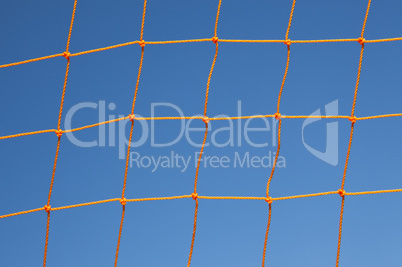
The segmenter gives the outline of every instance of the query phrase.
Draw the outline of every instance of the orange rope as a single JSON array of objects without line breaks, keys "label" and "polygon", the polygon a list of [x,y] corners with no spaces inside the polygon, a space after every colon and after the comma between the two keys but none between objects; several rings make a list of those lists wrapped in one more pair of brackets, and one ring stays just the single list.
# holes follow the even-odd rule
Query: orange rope
[{"label": "orange rope", "polygon": [[265,264],[266,251],[267,247],[268,237],[271,221],[272,207],[272,203],[269,203],[268,218],[267,226],[265,234],[264,244],[263,251],[262,266],[266,265]]},{"label": "orange rope", "polygon": [[214,44],[215,42],[215,53],[208,77],[206,88],[205,100],[204,107],[204,116],[203,120],[205,124],[205,131],[203,141],[197,163],[195,178],[194,185],[194,191],[191,196],[195,202],[195,207],[193,229],[192,238],[191,243],[187,266],[189,267],[191,264],[192,257],[195,239],[196,230],[197,224],[198,206],[198,202],[197,185],[200,165],[208,133],[209,118],[207,116],[207,110],[209,91],[211,78],[213,73],[216,61],[218,54],[218,43],[217,30],[219,18],[220,11],[222,0],[219,0],[216,17],[214,31],[214,37],[211,39]]},{"label": "orange rope", "polygon": [[[281,119],[303,119],[310,118],[333,119],[348,119],[350,120],[355,119],[356,121],[361,120],[366,120],[383,118],[396,117],[401,117],[402,113],[397,113],[395,114],[388,114],[371,116],[363,117],[354,117],[343,115],[281,115]],[[129,115],[125,117],[123,117],[111,120],[76,128],[66,130],[62,130],[62,133],[74,132],[99,126],[111,123],[129,119]],[[207,118],[211,121],[232,120],[246,119],[263,118],[271,118],[275,117],[275,114],[269,114],[265,115],[254,115],[234,117],[225,117]],[[132,119],[137,120],[184,120],[197,119],[202,120],[205,118],[201,116],[193,116],[191,117],[187,116],[185,117],[135,117]],[[56,133],[59,130],[53,129],[49,129],[47,130],[43,130],[16,134],[4,136],[0,136],[0,140],[4,139],[8,139],[17,137],[33,135],[52,132]]]},{"label": "orange rope", "polygon": [[58,136],[57,146],[56,151],[51,181],[49,190],[47,203],[44,208],[47,213],[47,218],[46,233],[44,253],[43,266],[46,266],[47,255],[48,241],[49,236],[50,218],[50,201],[53,187],[56,168],[60,145],[61,134],[60,134],[60,126],[61,120],[64,101],[65,92],[67,83],[70,62],[68,50],[69,46],[72,29],[75,14],[76,6],[77,1],[75,1],[73,11],[69,32],[66,48],[66,52],[62,56],[66,56],[67,62],[64,82],[61,101],[60,106],[59,113],[58,124],[56,132]]},{"label": "orange rope", "polygon": [[[318,193],[297,195],[291,196],[280,197],[270,198],[263,197],[243,196],[202,196],[196,195],[197,199],[214,200],[263,200],[267,202],[273,201],[289,200],[294,199],[314,197],[332,195],[340,194],[340,190],[336,191],[331,191]],[[111,198],[111,199],[89,202],[71,205],[56,207],[50,207],[49,210],[54,211],[62,210],[101,204],[113,202],[123,202],[122,198]],[[191,195],[187,195],[164,197],[143,198],[131,199],[126,199],[123,201],[130,202],[162,201],[167,200],[184,199],[191,198],[195,197],[193,193]],[[347,192],[341,191],[344,196],[358,196],[375,194],[394,193],[402,193],[402,189],[390,189],[388,190],[365,191],[357,192]],[[43,210],[45,210],[45,206],[40,208],[34,209],[13,213],[2,215],[1,214],[0,219],[27,214]]]},{"label": "orange rope", "polygon": [[[361,45],[360,56],[357,76],[354,95],[351,113],[351,128],[349,141],[342,180],[341,188],[340,190],[344,192],[344,188],[347,169],[349,160],[352,141],[353,139],[354,125],[356,121],[356,117],[354,115],[356,103],[357,94],[360,80],[362,61],[363,60],[364,44],[365,43],[364,34],[366,23],[370,8],[371,0],[368,0],[367,8],[362,28],[361,35],[358,41]],[[339,267],[340,252],[342,232],[343,217],[345,197],[343,193],[341,196],[342,198],[340,214],[339,230],[338,237],[337,255],[336,260],[336,267]]]},{"label": "orange rope", "polygon": [[[42,130],[9,135],[5,136],[0,136],[0,140],[52,132],[56,133],[58,138],[50,186],[46,205],[40,208],[2,215],[0,219],[31,213],[44,210],[47,214],[46,234],[44,251],[43,266],[46,266],[48,244],[50,224],[50,212],[54,211],[100,204],[119,201],[122,206],[122,212],[115,257],[115,266],[117,266],[118,256],[125,214],[126,202],[137,202],[182,199],[192,198],[195,202],[194,223],[191,244],[187,266],[190,266],[193,252],[196,231],[199,199],[214,200],[264,200],[269,204],[268,211],[268,220],[265,235],[262,262],[262,266],[265,266],[266,251],[271,219],[273,201],[286,200],[339,194],[342,199],[341,204],[336,265],[339,266],[345,196],[350,196],[387,193],[402,192],[402,189],[396,189],[358,192],[345,192],[344,188],[353,137],[355,122],[361,120],[365,120],[394,117],[401,117],[402,113],[378,115],[362,117],[355,117],[355,108],[360,79],[364,49],[365,43],[375,43],[395,41],[401,41],[402,37],[368,40],[364,40],[364,33],[370,8],[371,0],[368,0],[367,8],[363,23],[361,34],[359,38],[312,40],[289,40],[289,34],[296,0],[293,1],[286,33],[284,40],[254,40],[218,39],[217,30],[221,5],[221,0],[219,0],[214,30],[214,36],[210,38],[192,39],[187,40],[143,41],[146,9],[147,0],[144,0],[141,28],[140,39],[135,41],[74,53],[69,52],[71,36],[77,4],[77,0],[75,0],[70,25],[65,52],[7,64],[0,65],[0,69],[58,57],[65,57],[67,62],[58,118],[57,129]],[[253,119],[255,118],[276,118],[278,122],[278,144],[273,166],[267,182],[265,197],[221,196],[198,196],[197,187],[200,164],[204,150],[210,121],[246,119]],[[188,195],[165,197],[126,199],[125,193],[131,144],[135,120],[181,120],[198,119],[205,121],[205,133],[197,164],[194,183],[194,192]],[[120,121],[131,120],[130,133],[126,159],[123,185],[121,198],[115,198],[52,208],[50,204],[62,134],[78,131]],[[281,131],[282,119],[307,119],[305,118],[340,119],[347,119],[351,121],[351,129],[341,186],[340,190],[317,193],[272,198],[269,194],[270,184],[273,177],[281,145]],[[218,42],[235,43],[285,43],[287,47],[287,57],[285,70],[278,96],[276,113],[274,114],[233,117],[223,117],[211,118],[207,117],[207,109],[210,84],[218,53]],[[333,42],[359,42],[361,46],[359,63],[352,107],[350,116],[342,115],[329,116],[297,115],[280,115],[280,108],[281,98],[287,76],[290,59],[290,44],[332,43]],[[144,55],[144,47],[148,45],[173,44],[203,42],[211,42],[215,43],[215,53],[207,81],[203,116],[183,117],[134,117],[134,111],[141,74]],[[60,129],[70,64],[70,57],[78,56],[128,46],[134,44],[141,45],[141,56],[132,105],[131,112],[128,116],[72,129],[64,130]]]},{"label": "orange rope", "polygon": [[0,140],[5,139],[14,138],[24,136],[39,134],[43,133],[56,132],[56,130],[52,129],[48,130],[45,130],[30,132],[16,134],[5,136],[0,137]]},{"label": "orange rope", "polygon": [[64,56],[62,55],[64,54],[60,53],[58,54],[57,54],[41,57],[33,59],[21,61],[13,63],[8,64],[0,65],[0,68],[4,68],[14,66],[20,65],[24,64],[38,61],[52,58]]},{"label": "orange rope", "polygon": [[124,179],[122,191],[122,195],[120,203],[122,204],[122,213],[116,249],[115,259],[114,266],[117,266],[121,237],[124,220],[125,214],[125,207],[126,203],[125,194],[127,179],[130,152],[133,133],[134,125],[134,112],[139,85],[141,74],[143,64],[145,44],[143,38],[144,27],[146,10],[147,0],[144,0],[143,9],[142,22],[141,27],[140,40],[138,43],[141,47],[141,55],[137,78],[134,95],[132,104],[131,113],[128,117],[131,121],[130,133],[129,138],[125,166]]},{"label": "orange rope", "polygon": [[[354,117],[343,115],[281,115],[281,119],[305,119],[309,118],[332,119],[347,119],[351,120],[355,119],[356,121],[361,120],[366,120],[383,118],[396,117],[401,117],[402,113],[397,113],[395,114],[388,114],[371,116],[363,117]],[[65,130],[61,130],[62,133],[74,132],[95,127],[111,123],[129,119],[129,115],[125,117],[123,117],[111,120],[76,128]],[[211,121],[232,120],[246,119],[263,118],[271,118],[275,117],[275,114],[269,114],[265,115],[256,115],[233,117],[225,117],[207,118]],[[195,116],[191,117],[187,116],[185,117],[135,117],[132,119],[137,120],[184,120],[197,119],[202,120],[205,118],[201,116]],[[57,133],[58,130],[54,129],[50,129],[46,130],[43,130],[16,134],[4,136],[0,136],[0,140],[4,139],[8,139],[17,137],[33,135],[52,132]]]},{"label": "orange rope", "polygon": [[116,267],[117,265],[118,258],[120,245],[122,231],[124,219],[125,217],[125,204],[123,205],[124,202],[120,202],[122,203],[122,214],[120,224],[118,238],[118,240],[116,248],[116,252],[114,266]]},{"label": "orange rope", "polygon": [[397,41],[401,41],[402,39],[402,37],[399,37],[395,38],[389,38],[381,39],[367,40],[364,42],[369,43],[377,43],[382,42]]},{"label": "orange rope", "polygon": [[[70,57],[73,57],[92,53],[104,51],[112,49],[118,48],[140,43],[140,41],[132,41],[124,43],[85,51],[70,54]],[[203,38],[199,39],[178,40],[160,41],[149,41],[145,42],[145,45],[174,44],[186,43],[203,42],[207,42],[211,41],[211,38]],[[334,42],[351,42],[358,41],[358,38],[350,38],[348,39],[332,39],[310,40],[292,40],[291,43],[294,44],[329,43]],[[22,61],[0,65],[0,68],[3,68],[20,65],[24,64],[63,56],[63,52],[58,54],[50,55]],[[238,43],[282,43],[287,40],[252,40],[230,39],[220,39],[219,42]],[[401,41],[402,37],[397,37],[395,38],[387,38],[381,39],[365,40],[365,43],[375,43],[397,41]]]},{"label": "orange rope", "polygon": [[45,244],[43,262],[43,266],[46,266],[47,255],[48,241],[49,237],[50,217],[50,212],[51,208],[50,203],[52,192],[54,181],[56,169],[60,146],[60,143],[62,132],[60,128],[61,121],[65,95],[68,77],[70,62],[70,57],[69,48],[71,36],[75,15],[76,10],[77,0],[75,0],[74,3],[72,15],[67,41],[66,47],[66,51],[62,54],[67,60],[64,83],[59,111],[59,115],[58,119],[57,130],[54,132],[57,134],[58,138],[56,151],[53,168],[48,197],[47,203],[44,208],[47,213],[46,235],[45,240]]},{"label": "orange rope", "polygon": [[266,189],[266,196],[268,204],[269,204],[268,219],[264,242],[263,252],[262,259],[262,267],[266,266],[265,265],[266,257],[266,253],[267,243],[270,226],[272,209],[271,205],[272,203],[272,199],[269,195],[270,184],[275,171],[276,165],[280,151],[281,143],[281,127],[282,123],[280,111],[280,106],[281,98],[284,86],[286,80],[289,67],[290,57],[290,48],[291,42],[288,38],[293,16],[296,0],[293,0],[289,18],[288,26],[286,32],[285,38],[285,42],[284,42],[287,46],[287,55],[285,72],[283,77],[281,86],[279,91],[277,103],[277,110],[275,114],[275,118],[279,121],[278,126],[278,143],[274,161],[269,178],[268,179]]},{"label": "orange rope", "polygon": [[1,219],[5,218],[10,217],[26,214],[38,211],[44,210],[44,207],[39,208],[25,211],[18,212],[4,215],[1,215],[0,218]]}]

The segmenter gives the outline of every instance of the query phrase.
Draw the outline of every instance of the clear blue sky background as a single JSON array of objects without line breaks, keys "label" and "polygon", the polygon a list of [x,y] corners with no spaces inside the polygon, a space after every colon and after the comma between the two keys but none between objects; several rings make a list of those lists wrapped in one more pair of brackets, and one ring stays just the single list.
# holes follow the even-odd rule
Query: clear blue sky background
[{"label": "clear blue sky background", "polygon": [[[210,117],[221,114],[237,116],[237,101],[242,100],[242,115],[275,114],[277,98],[286,63],[286,46],[282,44],[248,44],[220,43],[218,58],[211,82],[208,112]],[[281,114],[308,115],[337,99],[339,103],[339,115],[350,115],[358,65],[360,44],[353,43],[291,44],[290,67],[282,98]],[[267,250],[267,266],[335,266],[341,198],[337,195],[273,202],[272,221]],[[198,224],[192,266],[260,266],[269,205],[265,201],[199,200]],[[186,266],[193,227],[194,203],[192,199],[127,204],[118,266]],[[175,104],[188,116],[202,114],[207,79],[215,49],[213,42],[146,46],[144,62],[135,113],[150,117],[151,103],[166,102]],[[37,130],[56,128],[66,62],[63,57],[0,69],[0,136]],[[346,197],[340,266],[402,266],[401,193],[375,195]],[[121,213],[121,203],[112,203],[51,212],[48,266],[113,266]],[[3,64],[64,52],[74,1],[64,1],[1,1],[0,6],[0,64]],[[0,215],[41,207],[46,204],[57,140],[56,134],[50,133],[0,141]],[[112,50],[72,58],[63,114],[79,102],[115,103],[116,109],[105,115],[126,115],[130,113],[141,49],[137,44]],[[63,135],[51,203],[54,207],[120,197],[123,183],[125,161],[118,158],[118,146],[78,148]],[[345,191],[359,191],[401,188],[401,117],[357,122],[345,186]],[[340,188],[350,129],[349,120],[337,120],[339,125],[339,164],[332,166],[313,156],[304,146],[301,138],[302,120],[283,120],[281,154],[286,160],[286,168],[277,168],[271,184],[271,196],[276,197],[330,191]],[[143,1],[86,1],[78,1],[70,51],[78,52],[139,39]],[[366,45],[355,116],[401,113],[402,60],[401,41]],[[150,41],[212,37],[218,1],[152,0],[148,2],[143,39]],[[368,1],[311,1],[297,1],[289,39],[358,38]],[[227,1],[223,0],[218,27],[218,37],[228,39],[284,39],[292,1]],[[41,266],[45,239],[46,213],[42,211],[0,220],[0,266]],[[264,196],[270,168],[212,168],[200,169],[198,189],[199,195],[242,196]],[[196,168],[192,165],[184,172],[177,168],[156,170],[132,168],[128,170],[126,198],[169,196],[191,194]],[[373,0],[364,37],[373,39],[402,36],[402,2],[395,0]],[[275,151],[270,131],[249,134],[255,142],[270,142],[267,148],[255,148],[243,142],[241,146],[219,148],[210,146],[205,149],[205,154],[232,157],[236,153],[263,156]],[[143,155],[156,156],[170,155],[171,151],[187,157],[200,150],[183,139],[176,145],[164,148],[152,148],[148,137],[147,143],[133,150]],[[325,149],[325,129],[327,121],[321,120],[305,129],[307,144],[321,151]],[[179,133],[179,121],[165,121],[155,123],[157,141],[171,140]],[[98,122],[98,110],[85,108],[74,115],[72,127],[77,127]],[[93,128],[75,134],[82,140],[90,141],[98,137],[98,128]],[[160,108],[156,116],[178,115],[171,110]],[[212,129],[228,126],[227,122],[212,122]],[[203,133],[192,133],[193,141],[201,142]],[[140,138],[141,126],[136,123],[134,139]],[[264,125],[260,119],[249,123],[255,127]],[[204,127],[202,121],[194,121],[192,127]],[[228,139],[222,132],[221,141]]]}]

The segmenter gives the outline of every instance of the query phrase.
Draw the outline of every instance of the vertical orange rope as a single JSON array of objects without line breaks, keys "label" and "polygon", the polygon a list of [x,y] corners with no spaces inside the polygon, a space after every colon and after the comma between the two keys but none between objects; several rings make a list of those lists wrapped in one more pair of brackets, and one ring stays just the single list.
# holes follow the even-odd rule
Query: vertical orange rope
[{"label": "vertical orange rope", "polygon": [[269,194],[270,185],[272,178],[274,174],[280,150],[281,144],[281,123],[282,125],[280,110],[280,106],[281,98],[288,71],[290,59],[290,46],[291,42],[288,38],[290,29],[292,22],[293,16],[296,0],[293,0],[289,18],[288,26],[286,32],[285,39],[285,43],[287,46],[287,55],[286,66],[280,89],[278,96],[277,106],[277,110],[275,114],[275,118],[279,121],[278,126],[278,143],[275,157],[274,161],[269,178],[267,182],[266,191],[266,200],[269,204],[268,219],[267,225],[264,242],[262,261],[262,266],[265,266],[267,244],[269,231],[270,229],[272,208],[271,203],[272,205],[272,200]]},{"label": "vertical orange rope", "polygon": [[218,53],[218,43],[217,30],[218,24],[221,5],[222,0],[219,0],[216,18],[214,32],[214,36],[212,40],[215,44],[215,53],[214,57],[209,74],[206,89],[206,93],[204,107],[204,116],[203,120],[205,124],[205,131],[203,141],[197,163],[194,186],[194,191],[191,195],[195,202],[194,222],[193,229],[191,244],[190,249],[187,266],[189,267],[191,264],[195,238],[197,224],[198,206],[198,200],[197,187],[198,177],[200,165],[208,133],[208,129],[209,119],[207,116],[207,108],[209,92],[210,83],[212,75],[215,65]]},{"label": "vertical orange rope", "polygon": [[279,113],[279,109],[281,100],[282,93],[284,85],[287,75],[289,65],[290,53],[290,45],[291,43],[289,39],[288,38],[291,25],[294,11],[296,0],[294,0],[292,4],[288,25],[285,38],[285,45],[286,43],[288,48],[287,53],[287,61],[286,65],[285,74],[284,74],[280,90],[278,97],[277,108],[277,113]]},{"label": "vertical orange rope", "polygon": [[277,162],[279,151],[280,153],[281,141],[281,126],[282,122],[279,116],[278,131],[278,143],[275,157],[273,167],[272,167],[270,175],[267,183],[266,192],[266,197],[269,198],[269,195],[270,183],[274,174],[275,168]]},{"label": "vertical orange rope", "polygon": [[354,125],[356,121],[354,114],[355,110],[357,95],[360,79],[361,69],[363,57],[364,47],[364,33],[368,15],[370,8],[371,0],[368,0],[368,3],[364,20],[361,33],[361,37],[358,40],[361,45],[361,49],[360,54],[358,70],[356,82],[354,95],[351,113],[351,128],[349,141],[342,180],[341,188],[339,191],[342,198],[340,216],[337,252],[336,263],[336,267],[339,267],[340,249],[341,245],[342,227],[343,222],[344,202],[345,201],[344,190],[345,181],[350,153],[354,130]]},{"label": "vertical orange rope", "polygon": [[139,44],[141,47],[141,55],[139,67],[138,71],[136,85],[132,105],[130,117],[131,121],[130,133],[128,143],[125,166],[124,179],[122,191],[122,196],[120,202],[122,205],[122,213],[120,225],[119,230],[118,239],[116,247],[116,250],[114,266],[116,267],[117,265],[121,238],[123,226],[125,215],[125,207],[126,203],[125,194],[127,179],[128,167],[132,140],[134,125],[134,112],[137,96],[141,74],[143,64],[144,52],[145,42],[143,39],[144,27],[146,10],[147,0],[144,0],[143,9],[142,22],[141,27],[140,40]]},{"label": "vertical orange rope", "polygon": [[50,214],[51,208],[50,203],[52,192],[54,181],[58,157],[60,147],[60,143],[62,132],[60,128],[63,108],[66,89],[69,71],[70,61],[70,56],[69,49],[71,37],[72,30],[74,22],[75,15],[77,3],[77,0],[75,0],[74,3],[71,21],[66,46],[66,51],[62,54],[67,60],[64,83],[59,111],[58,124],[56,133],[58,137],[57,145],[52,174],[49,191],[48,196],[47,204],[45,206],[45,210],[47,213],[47,219],[46,232],[44,252],[43,265],[45,267],[46,265],[49,234],[50,220]]},{"label": "vertical orange rope", "polygon": [[269,203],[268,219],[266,231],[265,235],[264,244],[263,253],[262,266],[266,265],[265,264],[265,260],[266,252],[268,237],[271,221],[271,216],[272,206],[271,208],[272,203]]},{"label": "vertical orange rope", "polygon": [[125,214],[125,206],[124,204],[122,210],[122,214],[119,230],[118,240],[116,248],[116,252],[114,266],[116,267],[117,265],[118,258],[120,245],[121,236],[123,225]]},{"label": "vertical orange rope", "polygon": [[44,267],[46,266],[47,254],[48,242],[49,232],[50,216],[50,211],[47,211],[47,219],[46,236],[45,243],[44,254],[43,265]]}]

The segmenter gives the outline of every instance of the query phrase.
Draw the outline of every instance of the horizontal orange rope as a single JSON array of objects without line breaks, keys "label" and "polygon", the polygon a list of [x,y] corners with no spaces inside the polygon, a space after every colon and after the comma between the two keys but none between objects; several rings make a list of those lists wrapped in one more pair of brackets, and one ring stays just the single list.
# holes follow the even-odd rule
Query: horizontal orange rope
[{"label": "horizontal orange rope", "polygon": [[45,208],[43,207],[41,208],[40,208],[24,211],[9,214],[0,216],[0,220],[1,219],[14,216],[26,214],[39,211],[41,210],[45,210]]},{"label": "horizontal orange rope", "polygon": [[233,196],[197,196],[198,199],[202,199],[219,200],[264,200],[267,198],[263,197],[251,197]]},{"label": "horizontal orange rope", "polygon": [[121,43],[123,44],[114,45],[106,47],[90,50],[85,51],[71,54],[70,57],[78,56],[86,54],[90,54],[91,53],[103,51],[113,49],[130,45],[135,44],[139,44],[140,41],[131,41],[133,42]]},{"label": "horizontal orange rope", "polygon": [[131,199],[129,199],[125,200],[128,202],[135,202],[150,201],[167,200],[181,199],[188,198],[192,198],[192,196],[190,195],[184,195],[180,196],[164,197],[147,198]]},{"label": "horizontal orange rope", "polygon": [[[255,197],[251,196],[247,197],[241,196],[197,196],[198,199],[215,200],[263,200],[267,201],[268,199],[265,197]],[[100,204],[112,202],[119,202],[123,201],[121,198],[113,198],[109,199],[66,206],[57,207],[53,208],[52,206],[49,210],[54,211],[67,209],[87,206]],[[327,195],[340,194],[338,189],[338,191],[333,191],[317,193],[290,196],[282,197],[270,198],[270,200],[275,201],[295,199],[302,198],[312,197],[323,196]],[[170,200],[179,199],[192,198],[192,195],[182,195],[181,196],[161,197],[145,198],[127,199],[123,200],[127,202],[136,202],[153,201]],[[388,190],[365,191],[359,192],[342,192],[346,196],[367,195],[372,194],[391,193],[402,192],[402,189],[392,189]],[[45,209],[44,207],[40,208],[14,213],[3,215],[0,216],[0,219],[40,211]]]},{"label": "horizontal orange rope", "polygon": [[[101,48],[84,51],[70,54],[70,57],[78,56],[112,49],[118,48],[135,44],[140,44],[139,40],[133,41],[105,47]],[[347,39],[333,39],[311,40],[292,40],[290,41],[292,44],[319,43],[344,42],[357,42],[360,38],[351,38]],[[156,44],[154,45],[165,44],[193,43],[196,42],[207,42],[212,41],[212,38],[203,38],[201,39],[175,40],[167,41],[152,41],[144,42],[145,45],[149,45]],[[56,54],[12,63],[0,65],[0,68],[4,68],[19,65],[42,60],[58,57],[62,57],[63,53]],[[257,40],[223,39],[219,39],[219,42],[242,43],[283,43],[287,40]],[[396,41],[401,41],[402,37],[397,37],[395,38],[376,39],[370,40],[365,40],[365,43],[374,43]]]},{"label": "horizontal orange rope", "polygon": [[[281,115],[281,118],[290,119],[305,119],[310,118],[333,119],[347,119],[351,120],[354,119],[350,116],[342,115],[333,115],[335,116],[327,115],[318,116],[312,115]],[[76,128],[61,131],[62,133],[73,132],[95,127],[119,121],[126,120],[130,118],[130,116],[127,116],[116,119],[111,120]],[[201,116],[195,116],[191,117],[185,116],[187,117],[135,117],[134,120],[184,120],[197,119],[202,120],[205,118]],[[209,121],[232,120],[246,119],[275,117],[275,114],[271,114],[267,115],[257,115],[234,117],[223,117],[209,118]],[[46,130],[42,130],[16,134],[4,136],[0,136],[0,140],[24,136],[46,133],[52,132],[56,133],[58,131],[55,129],[50,129]],[[355,117],[356,121],[361,120],[377,119],[381,118],[396,117],[401,117],[402,113],[395,114],[391,114],[379,115],[363,117]]]},{"label": "horizontal orange rope", "polygon": [[371,116],[363,117],[356,117],[356,120],[364,120],[375,119],[382,118],[393,117],[397,117],[402,116],[401,112],[396,114],[392,114],[380,115]]},{"label": "horizontal orange rope", "polygon": [[[298,119],[316,118],[329,119],[351,119],[351,117],[350,116],[342,115],[281,115],[281,118]],[[401,115],[402,117],[402,114]]]},{"label": "horizontal orange rope", "polygon": [[13,138],[23,136],[33,135],[37,134],[53,132],[57,132],[56,131],[55,129],[50,129],[48,130],[44,130],[29,132],[16,134],[12,135],[4,136],[0,137],[0,140],[5,139]]},{"label": "horizontal orange rope", "polygon": [[28,63],[43,60],[58,57],[63,56],[63,53],[58,53],[60,54],[57,54],[41,57],[28,60],[21,61],[13,63],[8,64],[0,65],[0,68],[4,68],[14,66]]},{"label": "horizontal orange rope", "polygon": [[186,43],[203,42],[208,42],[212,41],[212,38],[204,38],[202,39],[197,39],[181,40],[163,41],[153,41],[145,42],[145,44],[169,44]]},{"label": "horizontal orange rope", "polygon": [[290,196],[284,197],[272,198],[273,201],[284,200],[294,199],[310,197],[323,196],[325,195],[338,194],[338,191],[331,191],[327,192],[318,193],[310,194],[306,194],[302,195]]},{"label": "horizontal orange rope", "polygon": [[371,191],[355,192],[348,192],[350,193],[345,192],[345,195],[361,195],[374,194],[385,193],[389,193],[402,192],[402,189],[393,189],[389,190],[381,190]]},{"label": "horizontal orange rope", "polygon": [[[312,40],[290,40],[291,44],[296,43],[320,43],[339,42],[347,42],[358,41],[358,37],[354,39],[332,39]],[[250,40],[230,39],[219,39],[219,42],[224,42],[243,43],[283,43],[287,40]]]},{"label": "horizontal orange rope", "polygon": [[124,117],[107,121],[102,122],[94,124],[81,127],[77,128],[75,128],[68,130],[64,130],[63,133],[72,132],[78,131],[90,128],[115,122],[128,119],[128,115],[127,117]]},{"label": "horizontal orange rope", "polygon": [[395,38],[391,38],[379,39],[369,40],[365,40],[365,43],[372,43],[385,42],[394,41],[398,41],[402,40],[402,37],[399,37]]},{"label": "horizontal orange rope", "polygon": [[60,210],[73,208],[87,206],[106,203],[117,201],[121,200],[119,199],[121,198],[112,198],[114,199],[110,199],[104,200],[91,202],[79,204],[66,206],[60,207],[52,208],[49,210]]}]

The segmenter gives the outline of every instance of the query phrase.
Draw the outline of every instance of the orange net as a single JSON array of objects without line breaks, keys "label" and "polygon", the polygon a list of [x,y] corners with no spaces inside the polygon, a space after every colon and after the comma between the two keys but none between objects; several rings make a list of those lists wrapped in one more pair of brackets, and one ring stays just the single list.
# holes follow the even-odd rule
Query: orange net
[{"label": "orange net", "polygon": [[[122,213],[117,242],[115,258],[115,267],[118,261],[120,243],[124,221],[126,203],[132,202],[181,199],[192,198],[195,202],[194,223],[187,267],[190,267],[196,234],[198,207],[198,199],[207,199],[220,200],[224,199],[237,200],[262,200],[268,202],[268,220],[263,248],[262,266],[265,265],[267,242],[270,228],[272,203],[276,201],[339,194],[341,198],[341,205],[336,263],[338,267],[341,245],[342,227],[345,196],[401,192],[402,189],[397,189],[359,192],[346,192],[344,188],[355,123],[360,120],[366,120],[390,117],[401,117],[402,113],[360,117],[354,115],[356,100],[360,77],[364,48],[366,43],[373,43],[397,41],[401,41],[402,37],[370,40],[364,40],[364,31],[370,7],[371,0],[368,3],[360,37],[349,39],[303,40],[289,40],[289,33],[296,1],[293,1],[286,33],[284,40],[242,40],[218,39],[217,31],[220,9],[222,0],[219,0],[215,23],[214,34],[213,38],[166,41],[154,41],[148,42],[143,39],[144,28],[147,0],[144,0],[140,40],[120,44],[76,53],[69,53],[69,47],[77,3],[75,0],[72,15],[67,41],[66,50],[62,53],[32,59],[13,63],[0,65],[0,68],[4,68],[57,57],[65,57],[67,62],[58,120],[57,129],[52,129],[28,132],[4,136],[0,136],[0,140],[44,133],[56,133],[58,139],[47,203],[43,207],[4,215],[0,215],[0,219],[44,210],[47,214],[46,236],[43,262],[43,266],[46,266],[51,211],[55,211],[86,206],[119,201],[122,205]],[[208,133],[209,122],[217,120],[232,120],[256,118],[268,118],[266,117],[276,118],[278,122],[277,143],[277,151],[266,188],[266,197],[216,196],[203,196],[197,194],[197,183],[200,164]],[[204,137],[197,163],[194,185],[194,191],[188,195],[165,197],[147,198],[125,199],[125,193],[130,152],[135,120],[186,120],[188,119],[198,119],[204,121],[205,125]],[[122,120],[131,120],[131,125],[126,158],[123,184],[121,197],[78,204],[58,207],[51,207],[50,203],[61,139],[63,133],[74,132]],[[307,118],[340,119],[347,119],[351,121],[351,129],[341,186],[337,191],[333,191],[309,194],[272,198],[269,193],[270,184],[273,177],[281,146],[281,127],[282,119],[304,119]],[[217,58],[219,42],[266,43],[285,43],[287,50],[286,66],[277,102],[277,109],[275,114],[233,117],[208,118],[207,113],[207,105],[211,78]],[[290,59],[290,48],[293,44],[328,43],[331,42],[357,42],[361,45],[361,49],[354,95],[352,109],[350,116],[342,115],[331,116],[281,115],[280,110],[281,97],[286,80]],[[216,45],[216,49],[207,82],[203,116],[183,117],[135,117],[134,112],[143,62],[145,46],[150,45],[175,44],[195,42],[212,42]],[[60,127],[70,64],[69,58],[126,46],[136,44],[141,46],[141,55],[131,112],[128,116],[68,130],[62,130]]]}]

